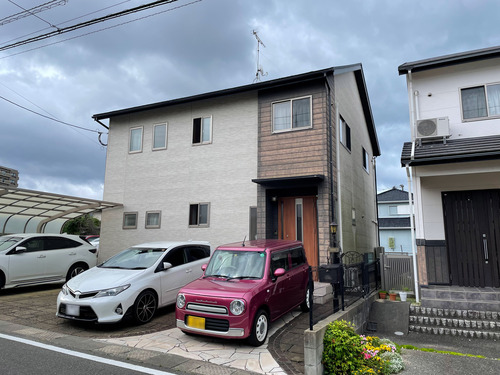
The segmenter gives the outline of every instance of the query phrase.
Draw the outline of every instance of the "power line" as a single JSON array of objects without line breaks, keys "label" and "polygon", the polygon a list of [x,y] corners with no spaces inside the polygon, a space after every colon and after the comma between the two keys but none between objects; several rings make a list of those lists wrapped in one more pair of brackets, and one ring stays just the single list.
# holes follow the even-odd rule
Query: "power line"
[{"label": "power line", "polygon": [[201,0],[195,0],[188,3],[162,11],[161,11],[131,20],[114,25],[100,29],[76,36],[61,40],[36,47],[6,56],[0,57],[0,60],[11,57],[19,55],[36,50],[50,46],[58,44],[71,40],[86,36],[97,33],[102,31],[107,30],[137,21],[152,17],[161,14],[182,8],[203,1]]},{"label": "power line", "polygon": [[[31,15],[35,16],[35,14],[52,8],[61,5],[65,5],[68,0],[52,0],[48,2],[34,7],[30,9],[26,9],[17,4],[10,0],[7,0],[10,2],[23,10],[23,11],[7,17],[0,19],[0,26],[10,23]],[[44,20],[40,18],[43,22],[48,22]]]},{"label": "power line", "polygon": [[141,11],[174,2],[178,0],[160,0],[150,3],[146,4],[133,8],[128,9],[91,20],[87,21],[60,29],[44,34],[40,35],[21,41],[4,46],[0,47],[0,51],[6,50],[20,46],[49,38],[54,36],[73,31],[99,23],[120,17]]},{"label": "power line", "polygon": [[72,124],[62,121],[59,120],[53,117],[42,114],[38,112],[32,110],[14,102],[0,95],[0,99],[7,101],[7,102],[25,110],[42,117],[62,124],[68,126],[82,130],[100,134],[103,133],[99,131],[86,128]]}]

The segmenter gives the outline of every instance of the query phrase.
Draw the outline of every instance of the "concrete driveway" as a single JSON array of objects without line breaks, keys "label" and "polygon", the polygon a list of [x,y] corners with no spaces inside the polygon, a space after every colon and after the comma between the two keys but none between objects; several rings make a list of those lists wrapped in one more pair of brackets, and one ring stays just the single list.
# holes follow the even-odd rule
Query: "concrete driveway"
[{"label": "concrete driveway", "polygon": [[89,338],[113,338],[146,334],[168,329],[175,327],[175,305],[159,309],[153,321],[143,325],[137,325],[130,321],[107,325],[99,325],[92,323],[70,321],[56,317],[56,300],[62,285],[29,287],[14,289],[0,290],[0,320],[26,326],[64,334]]}]

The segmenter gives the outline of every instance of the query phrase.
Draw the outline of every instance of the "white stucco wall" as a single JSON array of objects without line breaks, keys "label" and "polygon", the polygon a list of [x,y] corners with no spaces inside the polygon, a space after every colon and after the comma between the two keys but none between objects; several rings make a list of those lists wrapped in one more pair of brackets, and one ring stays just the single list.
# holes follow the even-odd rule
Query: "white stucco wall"
[{"label": "white stucco wall", "polygon": [[[131,245],[154,240],[207,240],[216,246],[226,242],[239,241],[249,234],[249,207],[257,205],[257,185],[250,180],[257,177],[257,129],[258,106],[256,93],[245,93],[128,115],[111,119],[109,132],[104,191],[104,200],[124,203],[124,208],[103,211],[100,247],[100,258],[105,258]],[[192,145],[192,118],[212,116],[212,144]],[[210,202],[209,228],[190,228],[188,224],[190,203]],[[152,137],[153,125],[167,122],[167,150],[152,151]],[[130,127],[144,126],[142,152],[131,155],[128,151]],[[161,229],[145,229],[145,212],[161,210]],[[123,212],[138,212],[138,229],[122,229]]]},{"label": "white stucco wall", "polygon": [[416,99],[416,120],[448,116],[450,127],[451,139],[466,137],[475,137],[499,134],[500,118],[474,121],[462,121],[460,89],[464,88],[494,83],[498,83],[500,75],[500,59],[490,59],[488,60],[413,73],[413,90],[418,92]]},{"label": "white stucco wall", "polygon": [[[340,201],[341,219],[341,239],[343,251],[357,251],[362,253],[372,251],[377,244],[376,207],[375,198],[376,194],[375,175],[372,162],[373,152],[363,113],[358,91],[353,72],[335,76],[335,98],[339,115],[344,119],[351,129],[351,152],[341,143],[338,150],[339,154]],[[362,147],[367,151],[369,158],[369,173],[363,168]],[[355,225],[353,225],[352,214],[353,207],[355,211]]]}]

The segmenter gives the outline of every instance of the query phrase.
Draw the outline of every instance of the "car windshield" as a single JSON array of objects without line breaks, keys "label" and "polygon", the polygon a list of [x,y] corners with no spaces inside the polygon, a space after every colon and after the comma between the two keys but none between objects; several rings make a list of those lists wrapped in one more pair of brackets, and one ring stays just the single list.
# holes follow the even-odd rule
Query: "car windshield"
[{"label": "car windshield", "polygon": [[216,250],[212,256],[205,272],[205,277],[221,277],[229,279],[261,279],[264,274],[266,256],[265,252],[251,251]]},{"label": "car windshield", "polygon": [[0,251],[6,250],[7,249],[13,245],[21,241],[22,239],[21,237],[5,236],[1,236],[0,239]]},{"label": "car windshield", "polygon": [[117,254],[98,266],[102,268],[134,269],[145,269],[150,267],[165,253],[166,249],[164,248],[130,248]]}]

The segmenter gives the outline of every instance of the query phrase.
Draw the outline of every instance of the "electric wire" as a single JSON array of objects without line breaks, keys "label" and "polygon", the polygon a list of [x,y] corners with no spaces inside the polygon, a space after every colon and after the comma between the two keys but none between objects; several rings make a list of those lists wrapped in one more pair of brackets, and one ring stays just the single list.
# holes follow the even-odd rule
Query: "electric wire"
[{"label": "electric wire", "polygon": [[101,17],[63,28],[44,34],[40,35],[17,42],[0,47],[0,51],[6,50],[27,44],[46,39],[54,36],[73,31],[99,23],[131,14],[163,5],[172,3],[179,0],[159,0],[154,2],[146,4],[115,13],[110,14],[106,16]]},{"label": "electric wire", "polygon": [[[13,22],[31,15],[35,16],[36,13],[39,13],[57,6],[66,4],[68,0],[52,0],[48,2],[34,7],[30,9],[26,9],[11,0],[7,0],[12,4],[24,10],[23,11],[4,18],[0,19],[0,26]],[[42,21],[46,22],[46,21],[40,18]]]},{"label": "electric wire", "polygon": [[[73,21],[98,13],[103,11],[123,4],[132,1],[130,0],[125,0],[120,2],[113,5],[108,6],[104,8],[99,9],[95,11],[87,13],[77,17],[64,21],[55,25],[58,27]],[[30,36],[47,30],[51,28],[47,27],[42,29],[8,40],[3,42],[0,42],[0,45],[3,45],[12,42],[16,40],[22,39]]]},{"label": "electric wire", "polygon": [[161,11],[131,20],[93,31],[72,37],[61,40],[43,45],[12,54],[6,56],[0,57],[0,60],[19,55],[36,50],[47,47],[62,43],[68,41],[76,39],[103,31],[111,29],[131,23],[152,17],[161,14],[182,8],[202,1],[204,0],[195,0],[188,3],[181,5],[162,11]]},{"label": "electric wire", "polygon": [[[52,24],[39,16],[35,13],[41,12],[42,10],[51,9],[49,8],[43,9],[36,12],[31,9],[28,10],[11,0],[8,0],[9,2],[18,7],[24,10],[22,11],[25,11],[20,13],[24,13],[26,14],[22,17],[26,17],[30,15],[33,16],[46,23],[52,28],[58,29],[57,28],[57,27]],[[65,4],[68,1],[64,1]]]}]

